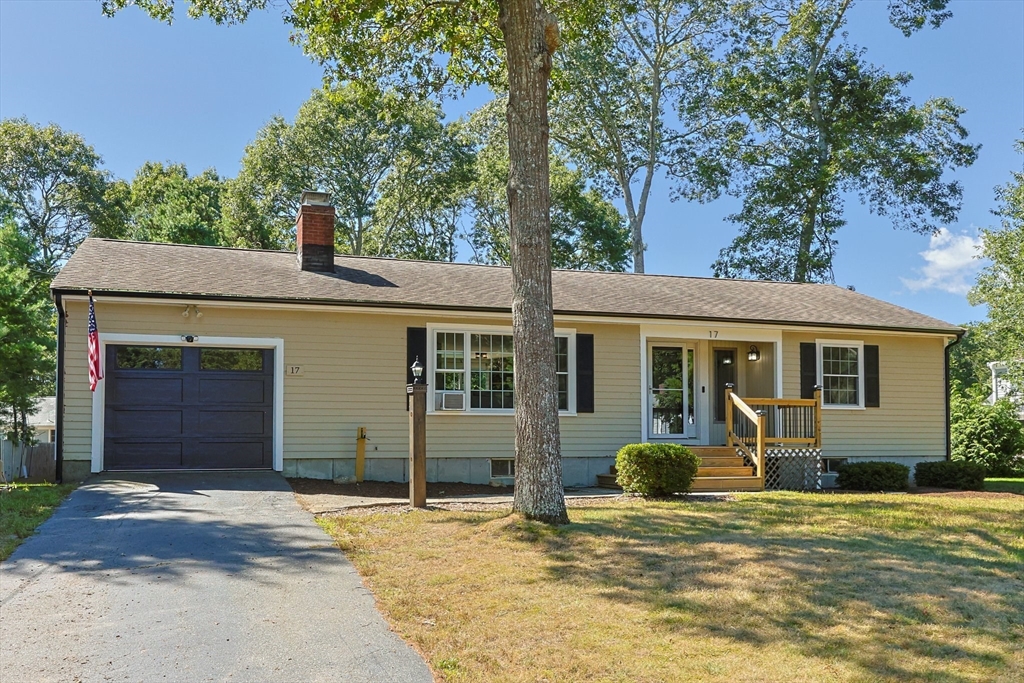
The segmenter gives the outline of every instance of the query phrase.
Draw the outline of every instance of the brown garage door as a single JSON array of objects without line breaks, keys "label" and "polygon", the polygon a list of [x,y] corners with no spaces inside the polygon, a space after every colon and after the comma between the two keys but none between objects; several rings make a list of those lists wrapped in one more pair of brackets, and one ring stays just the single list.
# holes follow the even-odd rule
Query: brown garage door
[{"label": "brown garage door", "polygon": [[273,350],[132,345],[108,346],[106,353],[104,451],[104,468],[116,470],[139,469],[176,469],[271,468],[273,451]]}]

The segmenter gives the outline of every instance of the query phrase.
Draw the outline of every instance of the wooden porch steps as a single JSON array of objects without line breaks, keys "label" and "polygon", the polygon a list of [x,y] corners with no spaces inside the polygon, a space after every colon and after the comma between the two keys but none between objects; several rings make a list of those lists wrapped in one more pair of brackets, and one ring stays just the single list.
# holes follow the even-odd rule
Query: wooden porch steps
[{"label": "wooden porch steps", "polygon": [[700,466],[695,477],[700,478],[705,478],[710,477],[712,478],[746,476],[754,477],[754,468],[749,466],[727,467],[708,467]]},{"label": "wooden porch steps", "polygon": [[[761,480],[754,475],[754,468],[744,464],[744,459],[737,455],[735,448],[721,446],[698,446],[689,449],[702,460],[692,485],[692,490],[704,492],[717,491],[761,491]],[[615,467],[611,466],[609,474],[597,474],[598,488],[621,489],[617,484]]]},{"label": "wooden porch steps", "polygon": [[698,475],[693,481],[691,490],[697,492],[718,492],[741,491],[761,491],[761,482],[758,477],[750,476],[726,476],[702,477]]}]

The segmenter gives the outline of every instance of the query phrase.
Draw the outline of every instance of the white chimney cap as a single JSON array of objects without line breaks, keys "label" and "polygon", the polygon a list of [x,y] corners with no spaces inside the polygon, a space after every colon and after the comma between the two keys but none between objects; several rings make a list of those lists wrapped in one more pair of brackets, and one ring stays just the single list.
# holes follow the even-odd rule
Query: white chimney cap
[{"label": "white chimney cap", "polygon": [[330,193],[313,190],[305,190],[301,192],[300,203],[304,205],[330,205]]}]

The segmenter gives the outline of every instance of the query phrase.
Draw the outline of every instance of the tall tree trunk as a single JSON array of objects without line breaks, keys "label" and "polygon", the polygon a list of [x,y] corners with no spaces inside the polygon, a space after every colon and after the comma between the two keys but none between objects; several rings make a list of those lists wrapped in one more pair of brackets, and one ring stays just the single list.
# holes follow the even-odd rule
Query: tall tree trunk
[{"label": "tall tree trunk", "polygon": [[508,191],[509,202],[516,431],[515,442],[516,476],[513,509],[529,518],[556,524],[568,523],[562,484],[551,280],[548,89],[552,55],[558,44],[558,25],[539,0],[499,0],[499,23],[505,42],[509,87],[507,114],[510,164]]},{"label": "tall tree trunk", "polygon": [[634,273],[645,273],[645,265],[644,256],[645,248],[642,235],[642,217],[638,216],[631,221],[630,227],[632,238],[633,270]]}]

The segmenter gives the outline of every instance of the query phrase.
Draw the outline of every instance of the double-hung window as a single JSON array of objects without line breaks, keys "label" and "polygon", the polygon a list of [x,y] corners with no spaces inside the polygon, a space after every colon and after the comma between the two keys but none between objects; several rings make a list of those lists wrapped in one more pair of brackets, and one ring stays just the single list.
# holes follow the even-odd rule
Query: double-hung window
[{"label": "double-hung window", "polygon": [[[432,340],[433,411],[511,412],[515,406],[513,343],[511,333],[505,330],[470,330],[434,329],[432,333]],[[569,412],[572,404],[574,355],[571,351],[572,333],[556,332],[556,375],[559,412]]]},{"label": "double-hung window", "polygon": [[822,402],[825,407],[850,408],[859,408],[864,406],[864,361],[863,344],[859,342],[831,341],[824,340],[818,342],[819,370],[819,382],[822,387]]}]

